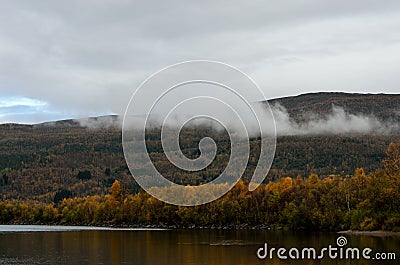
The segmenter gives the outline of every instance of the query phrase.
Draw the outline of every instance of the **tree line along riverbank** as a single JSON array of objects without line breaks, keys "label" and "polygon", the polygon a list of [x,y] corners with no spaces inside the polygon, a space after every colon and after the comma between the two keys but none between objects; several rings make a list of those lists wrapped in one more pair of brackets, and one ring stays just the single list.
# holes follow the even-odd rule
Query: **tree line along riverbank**
[{"label": "tree line along riverbank", "polygon": [[0,224],[57,224],[80,225],[125,226],[181,227],[246,228],[281,228],[335,231],[344,230],[375,230],[400,231],[400,143],[390,143],[381,169],[367,175],[362,168],[358,168],[352,175],[345,177],[337,175],[321,178],[313,174],[306,178],[299,177],[295,178],[286,177],[263,184],[253,192],[248,191],[247,184],[240,180],[232,190],[216,201],[203,205],[192,207],[178,207],[161,202],[142,191],[135,194],[126,194],[117,179],[113,184],[108,194],[104,196],[95,195],[83,197],[65,198],[56,203],[23,202],[14,200],[10,201],[0,201]]}]

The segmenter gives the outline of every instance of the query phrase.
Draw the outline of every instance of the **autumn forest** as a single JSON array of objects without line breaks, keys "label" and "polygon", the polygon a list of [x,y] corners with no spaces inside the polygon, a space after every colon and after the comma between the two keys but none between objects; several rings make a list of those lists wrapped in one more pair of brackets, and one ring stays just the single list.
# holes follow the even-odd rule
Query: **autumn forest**
[{"label": "autumn forest", "polygon": [[[247,186],[259,156],[258,137],[251,139],[251,156],[243,177],[231,191],[218,200],[208,204],[192,207],[178,207],[163,203],[141,190],[130,174],[123,157],[120,128],[113,126],[103,126],[99,128],[90,128],[71,120],[36,125],[0,124],[0,224],[57,224],[125,226],[188,227],[225,227],[229,228],[252,227],[324,230],[334,231],[347,229],[364,230],[383,230],[400,231],[400,137],[398,133],[379,133],[294,135],[278,136],[275,159],[265,182],[253,192],[249,192]],[[187,128],[182,131],[180,141],[182,152],[193,159],[199,155],[198,144],[204,135],[212,137],[218,145],[216,160],[205,170],[193,173],[184,172],[170,164],[163,153],[158,129],[148,130],[146,142],[150,156],[157,169],[172,181],[185,185],[198,185],[213,180],[226,166],[230,152],[226,134],[204,126]],[[341,101],[342,94],[321,103],[323,94],[316,103],[308,108],[322,111],[334,100],[337,105],[348,105],[352,111],[367,104],[356,104],[360,99],[345,98]],[[281,103],[291,112],[299,109],[299,102],[305,99],[291,98]],[[387,117],[387,110],[374,103],[377,113],[383,117]],[[396,108],[398,100],[390,106]],[[367,97],[366,102],[375,102]]]}]

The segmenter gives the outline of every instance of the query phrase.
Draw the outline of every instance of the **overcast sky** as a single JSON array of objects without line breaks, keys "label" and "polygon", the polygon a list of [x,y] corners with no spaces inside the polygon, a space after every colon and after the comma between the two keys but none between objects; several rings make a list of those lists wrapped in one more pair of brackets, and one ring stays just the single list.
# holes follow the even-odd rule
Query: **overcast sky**
[{"label": "overcast sky", "polygon": [[156,71],[171,64],[192,59],[205,59],[225,62],[241,69],[255,80],[263,90],[267,98],[272,98],[318,91],[336,91],[382,93],[399,93],[400,75],[400,1],[393,0],[379,1],[358,0],[354,1],[308,1],[304,0],[284,1],[133,1],[111,0],[71,1],[37,0],[33,1],[3,0],[0,4],[0,123],[9,122],[34,123],[49,120],[84,117],[123,112],[133,92],[144,79]]}]

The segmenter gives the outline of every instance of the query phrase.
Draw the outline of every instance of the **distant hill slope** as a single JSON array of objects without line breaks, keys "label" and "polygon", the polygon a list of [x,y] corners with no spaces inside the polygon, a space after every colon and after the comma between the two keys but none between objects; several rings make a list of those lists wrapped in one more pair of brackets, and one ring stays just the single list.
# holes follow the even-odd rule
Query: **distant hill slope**
[{"label": "distant hill slope", "polygon": [[[121,129],[116,125],[121,121],[119,116],[105,116],[78,120],[66,120],[36,125],[0,124],[0,192],[2,200],[34,200],[50,202],[61,191],[67,195],[69,190],[75,196],[82,196],[107,193],[114,179],[119,179],[128,193],[139,190],[126,167],[121,144]],[[396,133],[380,135],[372,133],[368,134],[283,136],[278,138],[276,155],[268,179],[301,175],[306,178],[311,172],[323,176],[334,174],[343,176],[353,173],[357,167],[363,167],[368,173],[381,167],[381,161],[384,157],[387,146],[391,141],[400,141],[400,134]],[[333,105],[342,107],[351,113],[374,115],[383,119],[395,119],[400,105],[400,95],[373,95],[334,93],[316,93],[271,100],[271,104],[281,103],[293,117],[299,117],[303,114],[311,111],[321,114],[329,113]],[[150,131],[148,146],[156,167],[172,180],[186,184],[198,184],[215,178],[229,159],[229,152],[226,148],[228,142],[225,134],[215,135],[217,142],[222,143],[222,152],[218,156],[219,162],[197,174],[185,174],[173,167],[165,159],[158,136],[160,131]],[[198,156],[197,144],[199,140],[210,131],[205,128],[197,128],[186,131],[188,138],[183,144],[183,153],[189,156]],[[256,159],[250,161],[249,168],[245,173],[244,179],[248,179],[255,164]],[[256,144],[257,139],[252,139],[252,145]]]},{"label": "distant hill slope", "polygon": [[342,107],[347,113],[355,114],[372,115],[382,120],[394,120],[399,121],[400,113],[400,94],[364,94],[352,93],[330,92],[321,92],[317,93],[309,93],[296,96],[274,99],[267,101],[272,105],[278,103],[285,107],[292,118],[301,120],[301,116],[310,112],[324,115],[328,114],[332,110],[332,106]]}]

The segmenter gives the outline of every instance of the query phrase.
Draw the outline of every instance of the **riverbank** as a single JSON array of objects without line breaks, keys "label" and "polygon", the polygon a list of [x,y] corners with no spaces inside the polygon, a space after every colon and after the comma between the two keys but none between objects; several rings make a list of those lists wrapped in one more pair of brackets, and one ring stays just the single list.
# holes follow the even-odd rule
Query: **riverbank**
[{"label": "riverbank", "polygon": [[191,224],[185,225],[163,224],[164,223],[156,224],[130,224],[122,223],[118,224],[108,223],[67,223],[63,222],[59,223],[41,223],[12,222],[8,223],[0,223],[0,225],[19,225],[23,226],[25,225],[48,226],[78,226],[93,227],[116,228],[123,228],[146,229],[204,229],[237,230],[290,230],[286,228],[279,226],[270,226],[263,224],[257,225],[241,224],[231,225],[233,224],[221,225],[214,224],[210,225],[199,225]]},{"label": "riverbank", "polygon": [[[5,224],[0,224],[4,226],[10,225],[11,226],[44,226],[77,227],[101,228],[122,229],[166,229],[170,230],[179,229],[201,229],[224,230],[270,230],[277,231],[281,230],[290,231],[300,231],[305,229],[296,229],[294,230],[287,227],[277,226],[271,226],[263,224],[261,225],[250,225],[246,224],[230,225],[213,225],[197,226],[193,224],[184,226],[180,225],[176,225],[160,224],[157,225],[153,224],[117,224],[119,225],[111,224],[81,224],[59,223],[9,223]],[[379,230],[375,231],[346,230],[345,230],[336,232],[337,234],[352,235],[364,236],[381,237],[400,237],[400,232]],[[330,231],[325,231],[313,230],[313,232],[328,232]]]},{"label": "riverbank", "polygon": [[381,230],[375,231],[365,231],[351,230],[347,230],[345,231],[339,231],[338,234],[355,235],[365,236],[382,237],[400,237],[400,232],[386,231]]}]

